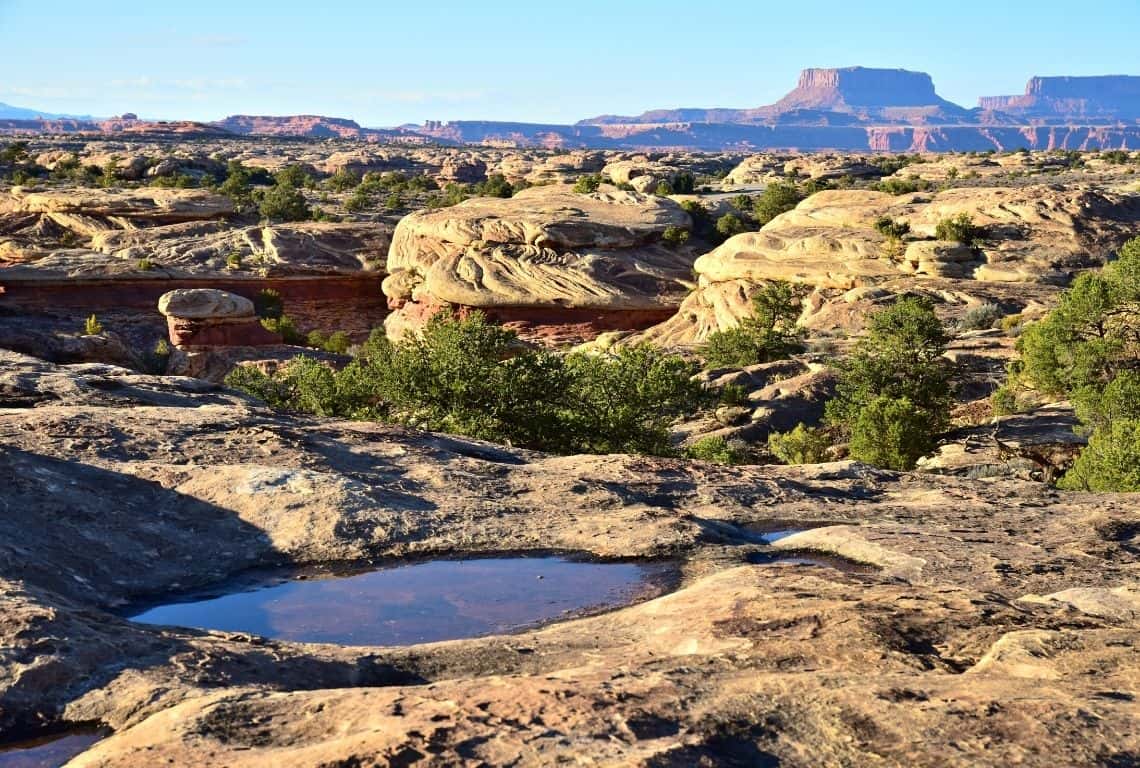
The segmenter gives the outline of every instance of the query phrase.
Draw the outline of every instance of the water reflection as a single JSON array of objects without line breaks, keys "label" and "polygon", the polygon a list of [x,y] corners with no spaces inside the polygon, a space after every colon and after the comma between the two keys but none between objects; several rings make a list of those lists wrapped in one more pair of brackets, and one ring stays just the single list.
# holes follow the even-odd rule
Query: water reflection
[{"label": "water reflection", "polygon": [[352,573],[308,573],[309,578],[261,582],[257,588],[188,599],[153,607],[131,617],[134,621],[248,633],[290,641],[332,643],[348,645],[401,645],[477,636],[514,630],[582,611],[623,605],[659,594],[669,571],[669,566],[626,563],[590,563],[558,557],[515,557],[468,560],[441,560]]}]

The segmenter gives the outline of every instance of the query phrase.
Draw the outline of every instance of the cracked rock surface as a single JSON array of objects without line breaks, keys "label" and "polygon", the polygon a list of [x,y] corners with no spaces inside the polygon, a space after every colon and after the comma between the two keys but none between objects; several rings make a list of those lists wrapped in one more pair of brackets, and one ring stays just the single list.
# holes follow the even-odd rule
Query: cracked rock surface
[{"label": "cracked rock surface", "polygon": [[[104,722],[115,733],[72,761],[70,766],[691,765],[819,766],[1134,765],[1140,760],[1140,567],[1140,499],[1135,495],[1063,494],[1029,482],[883,472],[848,462],[800,467],[721,467],[698,462],[629,456],[552,456],[382,425],[310,419],[273,413],[231,391],[194,379],[143,376],[107,365],[59,365],[0,351],[0,732],[15,737],[70,723]],[[679,564],[678,588],[653,600],[514,634],[402,647],[349,647],[283,642],[241,634],[133,624],[116,613],[130,601],[219,582],[255,566],[524,551],[576,551],[601,559],[669,559]],[[800,530],[766,545],[764,531]]]}]

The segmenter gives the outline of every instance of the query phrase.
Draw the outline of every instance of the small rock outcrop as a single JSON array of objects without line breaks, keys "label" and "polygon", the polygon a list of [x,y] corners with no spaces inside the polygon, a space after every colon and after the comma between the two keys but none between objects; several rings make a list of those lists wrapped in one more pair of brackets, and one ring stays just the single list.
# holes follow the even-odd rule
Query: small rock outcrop
[{"label": "small rock outcrop", "polygon": [[257,346],[281,343],[281,337],[268,331],[259,323],[252,301],[235,294],[213,289],[177,289],[162,295],[158,303],[159,310],[167,319],[171,343],[181,349],[220,346]]}]

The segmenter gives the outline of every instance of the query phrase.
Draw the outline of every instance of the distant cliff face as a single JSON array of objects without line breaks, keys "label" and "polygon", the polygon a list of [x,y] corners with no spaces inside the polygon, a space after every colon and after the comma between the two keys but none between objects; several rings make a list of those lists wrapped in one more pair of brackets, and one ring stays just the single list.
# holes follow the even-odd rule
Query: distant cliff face
[{"label": "distant cliff face", "polygon": [[232,115],[213,124],[235,133],[248,134],[329,137],[338,136],[344,138],[358,137],[363,129],[353,120],[312,115],[270,116]]},{"label": "distant cliff face", "polygon": [[804,108],[843,111],[847,108],[853,108],[945,106],[950,103],[937,96],[932,79],[928,74],[898,69],[878,69],[852,67],[841,69],[806,69],[802,71],[796,88],[773,106],[780,108]]},{"label": "distant cliff face", "polygon": [[710,123],[835,125],[853,122],[871,122],[903,125],[970,121],[970,111],[937,96],[930,74],[906,70],[851,67],[838,69],[812,68],[802,70],[796,87],[775,104],[744,110],[716,109],[698,109],[656,110],[634,117],[608,115],[582,121],[581,125],[643,124],[673,122],[705,122]]},{"label": "distant cliff face", "polygon": [[1140,77],[1119,75],[1083,77],[1035,77],[1030,79],[1024,95],[1010,96],[982,97],[978,103],[982,109],[1008,113],[1015,116],[1058,121],[1087,119],[1108,120],[1140,120]]},{"label": "distant cliff face", "polygon": [[656,149],[711,151],[799,150],[950,151],[1062,148],[1069,149],[1140,148],[1140,76],[1034,77],[1022,95],[981,98],[978,109],[968,110],[939,97],[929,74],[901,69],[851,68],[802,70],[797,85],[775,104],[747,109],[689,108],[654,110],[635,116],[605,115],[566,125],[484,121],[433,121],[392,129],[367,129],[348,119],[310,115],[274,116],[235,115],[213,123],[152,123],[121,118],[102,122],[75,120],[0,120],[0,134],[59,132],[106,133],[219,133],[357,139],[371,142],[403,144],[489,144],[504,147],[549,147],[633,150]]}]

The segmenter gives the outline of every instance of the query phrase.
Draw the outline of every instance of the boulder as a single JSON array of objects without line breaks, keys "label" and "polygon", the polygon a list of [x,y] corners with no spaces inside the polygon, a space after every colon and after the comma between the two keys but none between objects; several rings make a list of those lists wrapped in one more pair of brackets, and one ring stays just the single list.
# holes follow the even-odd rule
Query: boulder
[{"label": "boulder", "polygon": [[167,319],[171,343],[181,349],[220,346],[261,346],[281,343],[281,337],[268,331],[260,324],[251,301],[238,295],[215,289],[178,289],[162,295],[158,303],[159,310]]},{"label": "boulder", "polygon": [[159,298],[158,310],[166,317],[176,317],[186,319],[197,319],[250,317],[255,314],[254,304],[249,300],[234,294],[212,289],[179,289],[168,292]]}]

